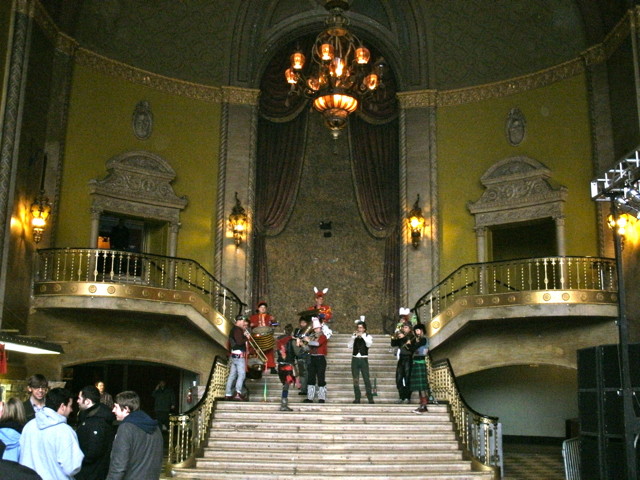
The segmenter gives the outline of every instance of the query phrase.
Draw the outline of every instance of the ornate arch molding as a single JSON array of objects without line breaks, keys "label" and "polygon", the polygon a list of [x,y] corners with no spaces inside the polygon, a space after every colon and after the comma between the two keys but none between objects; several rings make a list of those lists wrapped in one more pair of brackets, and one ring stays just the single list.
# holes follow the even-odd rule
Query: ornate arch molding
[{"label": "ornate arch molding", "polygon": [[[247,1],[237,13],[231,49],[229,84],[257,89],[266,66],[276,52],[285,44],[308,34],[317,33],[323,28],[327,13],[318,2],[312,1],[291,3],[283,0],[271,0],[263,3],[261,8],[252,8]],[[353,20],[350,28],[366,43],[373,45],[383,54],[393,70],[400,89],[425,88],[428,75],[428,53],[426,43],[425,20],[421,17],[422,11],[419,0],[400,2],[393,0],[375,0],[378,16],[385,16],[385,21],[368,16],[366,12],[352,10],[347,14]]]},{"label": "ornate arch molding", "polygon": [[567,194],[567,188],[556,184],[551,179],[551,171],[541,163],[529,157],[519,156],[501,160],[488,169],[480,180],[486,190],[477,201],[468,203],[468,209],[475,217],[475,227],[478,245],[478,262],[486,261],[485,247],[486,231],[488,227],[548,218],[552,218],[556,222],[558,255],[565,255],[564,238],[564,205]]},{"label": "ornate arch molding", "polygon": [[180,223],[180,213],[188,203],[186,196],[178,197],[170,183],[176,178],[176,173],[166,160],[156,154],[145,151],[129,151],[111,158],[106,163],[107,175],[100,179],[89,180],[89,190],[91,198],[92,224],[91,247],[96,248],[100,216],[104,211],[135,216],[167,223],[170,225],[169,255],[175,256],[177,244],[177,234]]}]

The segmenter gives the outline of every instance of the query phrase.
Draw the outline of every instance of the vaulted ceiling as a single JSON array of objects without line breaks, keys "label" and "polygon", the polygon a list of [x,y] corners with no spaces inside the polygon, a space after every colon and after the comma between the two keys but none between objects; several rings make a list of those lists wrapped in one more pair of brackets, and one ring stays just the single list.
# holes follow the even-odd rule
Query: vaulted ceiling
[{"label": "vaulted ceiling", "polygon": [[[449,89],[492,82],[536,71],[574,58],[588,47],[600,41],[635,2],[631,0],[516,0],[488,2],[483,0],[353,0],[349,14],[352,29],[364,42],[373,46],[384,55],[394,72],[400,90],[432,88]],[[264,69],[279,48],[299,37],[319,32],[326,16],[322,0],[139,0],[42,0],[59,27],[79,41],[82,46],[119,61],[163,75],[209,85],[230,85],[257,88]]]}]

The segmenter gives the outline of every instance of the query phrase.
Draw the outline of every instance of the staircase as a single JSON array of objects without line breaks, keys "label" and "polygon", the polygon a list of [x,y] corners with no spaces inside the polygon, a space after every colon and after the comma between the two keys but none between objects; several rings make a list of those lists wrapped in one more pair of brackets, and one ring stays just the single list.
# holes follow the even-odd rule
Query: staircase
[{"label": "staircase", "polygon": [[[371,379],[377,378],[378,395],[374,397],[376,404],[353,404],[353,391],[350,369],[350,353],[346,346],[350,335],[336,334],[331,338],[327,360],[327,404],[304,404],[296,389],[290,391],[291,412],[279,412],[281,386],[276,374],[266,373],[261,380],[248,381],[251,398],[250,402],[217,402],[208,443],[203,455],[197,459],[195,468],[173,468],[173,477],[187,479],[316,480],[321,478],[334,479],[413,479],[454,480],[493,479],[493,472],[471,472],[471,461],[464,459],[455,434],[447,405],[430,405],[428,413],[420,415],[411,412],[418,405],[396,405],[397,393],[395,386],[395,358],[389,350],[389,336],[375,335],[370,354]],[[265,380],[267,387],[264,402]]]}]

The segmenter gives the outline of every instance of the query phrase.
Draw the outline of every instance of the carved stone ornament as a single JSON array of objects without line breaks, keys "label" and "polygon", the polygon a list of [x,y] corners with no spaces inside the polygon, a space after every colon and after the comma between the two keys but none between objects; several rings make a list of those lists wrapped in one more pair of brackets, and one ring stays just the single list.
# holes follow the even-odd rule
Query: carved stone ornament
[{"label": "carved stone ornament", "polygon": [[92,198],[92,208],[101,211],[107,211],[163,221],[178,223],[180,211],[185,208],[188,202],[186,196],[179,197],[174,193],[171,183],[176,177],[175,172],[165,159],[151,152],[141,151],[131,151],[111,158],[105,163],[108,173],[104,178],[90,180],[89,187]]},{"label": "carved stone ornament", "polygon": [[517,146],[524,140],[526,132],[526,120],[522,111],[518,108],[512,108],[509,112],[506,123],[505,130],[507,139],[510,145]]},{"label": "carved stone ornament", "polygon": [[135,108],[132,117],[132,126],[135,137],[141,140],[147,139],[151,136],[153,128],[153,116],[150,105],[148,101],[139,101]]},{"label": "carved stone ornament", "polygon": [[508,158],[498,162],[488,169],[481,179],[482,184],[487,188],[479,200],[468,204],[469,211],[475,216],[476,228],[480,228],[546,218],[559,218],[564,216],[564,204],[567,194],[567,188],[556,184],[550,179],[551,173],[549,169],[536,160],[523,156]]}]

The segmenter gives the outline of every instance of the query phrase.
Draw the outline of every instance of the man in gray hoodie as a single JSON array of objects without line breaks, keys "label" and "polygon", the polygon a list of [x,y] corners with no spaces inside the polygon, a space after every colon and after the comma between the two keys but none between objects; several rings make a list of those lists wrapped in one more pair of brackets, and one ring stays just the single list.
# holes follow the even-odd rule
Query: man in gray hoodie
[{"label": "man in gray hoodie", "polygon": [[132,391],[125,391],[116,395],[113,410],[118,421],[122,422],[118,428],[112,449],[109,472],[106,480],[127,480],[158,479],[161,473],[163,453],[163,441],[161,432],[157,421],[148,416],[145,412],[139,409],[140,399],[137,393]]}]

